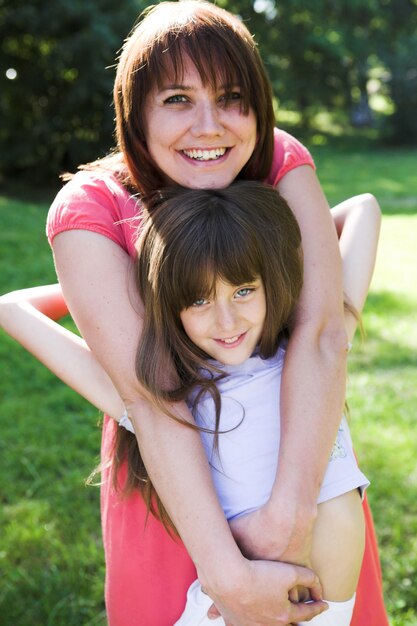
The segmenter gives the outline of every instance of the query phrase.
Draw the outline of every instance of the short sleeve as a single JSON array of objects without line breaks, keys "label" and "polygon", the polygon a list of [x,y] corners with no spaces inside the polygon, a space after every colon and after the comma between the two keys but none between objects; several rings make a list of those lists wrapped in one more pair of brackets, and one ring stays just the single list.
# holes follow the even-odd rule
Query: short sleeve
[{"label": "short sleeve", "polygon": [[274,129],[274,150],[273,161],[270,174],[265,182],[270,184],[276,186],[281,179],[291,170],[303,165],[308,165],[315,169],[315,165],[312,156],[306,147],[289,133],[279,129]]},{"label": "short sleeve", "polygon": [[117,181],[114,177],[108,174],[98,174],[83,171],[76,174],[71,181],[66,184],[57,195],[48,213],[46,231],[50,245],[55,236],[62,232],[72,230],[86,230],[100,234],[107,237],[119,245],[132,255],[134,254],[134,241],[138,224],[136,219],[139,211],[139,205]]}]

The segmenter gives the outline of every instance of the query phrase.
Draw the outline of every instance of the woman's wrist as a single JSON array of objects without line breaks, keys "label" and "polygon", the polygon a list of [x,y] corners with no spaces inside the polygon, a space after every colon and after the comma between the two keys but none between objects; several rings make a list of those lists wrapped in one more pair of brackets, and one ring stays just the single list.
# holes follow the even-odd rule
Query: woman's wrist
[{"label": "woman's wrist", "polygon": [[320,485],[318,481],[292,482],[281,480],[281,476],[279,472],[268,502],[264,505],[263,510],[265,518],[270,520],[272,524],[282,522],[283,517],[294,520],[297,525],[305,524],[307,526],[314,523],[317,516],[317,500],[320,489]]},{"label": "woman's wrist", "polygon": [[244,587],[244,582],[247,578],[249,561],[245,559],[232,538],[233,546],[229,546],[225,552],[224,549],[217,550],[209,555],[206,550],[204,557],[200,563],[196,564],[197,573],[199,581],[203,589],[211,598],[215,599],[220,597],[225,598],[231,594],[236,594],[240,588]]}]

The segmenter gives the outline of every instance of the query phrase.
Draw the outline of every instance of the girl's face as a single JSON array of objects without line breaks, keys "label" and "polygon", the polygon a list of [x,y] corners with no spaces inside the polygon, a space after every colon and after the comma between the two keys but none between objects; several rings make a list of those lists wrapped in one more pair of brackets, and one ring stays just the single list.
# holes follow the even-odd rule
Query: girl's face
[{"label": "girl's face", "polygon": [[256,116],[251,108],[247,116],[240,111],[240,94],[238,85],[226,91],[220,86],[215,92],[209,84],[204,86],[197,70],[191,60],[187,59],[184,64],[184,73],[180,84],[175,84],[168,81],[160,88],[156,87],[148,96],[145,104],[146,136],[147,148],[156,165],[166,174],[167,182],[174,182],[187,188],[223,188],[228,186],[236,177],[251,156],[256,144]]},{"label": "girl's face", "polygon": [[184,329],[191,341],[214,359],[226,365],[237,365],[242,363],[252,355],[259,342],[265,321],[266,311],[266,299],[262,279],[258,278],[252,282],[237,286],[217,280],[215,286],[215,295],[206,298],[202,296],[190,307],[181,311],[180,318]]}]

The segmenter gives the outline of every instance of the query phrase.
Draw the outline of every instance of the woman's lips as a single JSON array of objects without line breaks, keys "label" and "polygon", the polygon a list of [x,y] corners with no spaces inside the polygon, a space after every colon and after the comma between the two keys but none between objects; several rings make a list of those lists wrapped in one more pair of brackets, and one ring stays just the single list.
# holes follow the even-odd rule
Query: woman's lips
[{"label": "woman's lips", "polygon": [[221,159],[228,152],[229,148],[223,147],[207,149],[199,149],[195,148],[191,149],[185,149],[180,151],[186,158],[196,162],[204,162],[217,161]]}]

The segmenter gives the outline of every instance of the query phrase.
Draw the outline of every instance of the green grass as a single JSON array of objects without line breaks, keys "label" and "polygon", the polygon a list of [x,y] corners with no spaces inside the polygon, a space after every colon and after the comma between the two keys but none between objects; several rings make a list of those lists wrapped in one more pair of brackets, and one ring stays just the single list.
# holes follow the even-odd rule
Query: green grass
[{"label": "green grass", "polygon": [[349,382],[349,401],[352,414],[352,431],[361,464],[372,480],[369,497],[377,525],[385,583],[386,599],[393,626],[417,625],[417,590],[415,583],[417,563],[417,427],[415,411],[417,406],[417,330],[416,326],[417,294],[415,269],[417,265],[417,214],[384,216],[376,271],[364,315],[364,321],[367,332],[366,342],[352,353]]},{"label": "green grass", "polygon": [[[415,322],[417,306],[417,198],[416,151],[382,148],[364,139],[348,139],[313,146],[318,173],[332,205],[353,194],[371,191],[379,198],[384,214],[381,241],[373,284],[364,314],[367,338],[362,346],[358,340],[350,357],[349,397],[355,446],[362,465],[372,482],[369,494],[380,542],[387,604],[392,626],[417,626],[417,423],[415,414],[417,406],[417,326]],[[104,625],[103,586],[104,569],[100,532],[98,488],[84,487],[84,480],[96,463],[100,442],[97,411],[57,380],[2,332],[0,339],[0,360],[2,375],[0,379],[0,414],[2,433],[0,444],[0,609],[3,622],[12,625],[99,626]],[[44,236],[44,226],[48,201],[30,201],[27,191],[24,200],[15,198],[11,193],[0,198],[1,291],[55,281],[51,255]]]},{"label": "green grass", "polygon": [[[2,435],[0,441],[0,606],[3,623],[18,626],[101,626],[105,624],[103,593],[104,567],[101,539],[98,489],[84,486],[85,479],[97,462],[100,444],[99,413],[59,381],[12,340],[2,332],[0,343],[0,360],[2,375],[0,381],[0,418]],[[55,282],[55,275],[50,250],[44,234],[48,202],[20,201],[11,197],[0,197],[1,292],[25,286]]]}]

